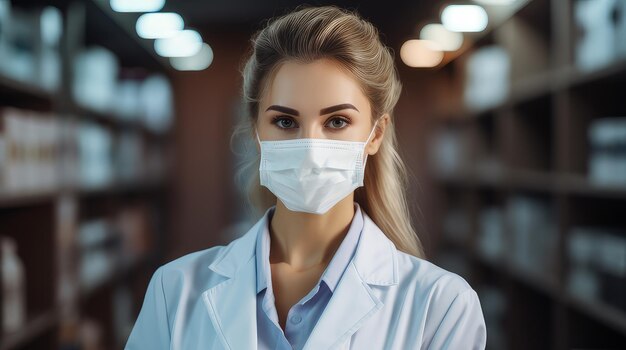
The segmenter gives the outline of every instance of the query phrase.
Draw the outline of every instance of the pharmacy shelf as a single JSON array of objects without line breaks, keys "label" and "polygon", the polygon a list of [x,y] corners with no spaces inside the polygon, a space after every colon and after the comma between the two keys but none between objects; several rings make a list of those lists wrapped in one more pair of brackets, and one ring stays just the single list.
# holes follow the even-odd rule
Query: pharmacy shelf
[{"label": "pharmacy shelf", "polygon": [[[41,349],[57,349],[76,339],[67,339],[66,329],[75,329],[86,318],[96,321],[102,328],[106,348],[121,348],[114,336],[116,332],[113,317],[114,293],[120,289],[131,290],[132,312],[137,312],[148,281],[154,270],[163,262],[169,210],[168,201],[171,178],[167,172],[160,177],[144,178],[129,182],[118,182],[96,187],[68,185],[42,190],[17,190],[0,192],[0,232],[16,240],[18,255],[24,266],[26,283],[25,287],[26,311],[29,318],[19,332],[11,334],[0,334],[0,350]],[[170,77],[170,64],[154,52],[149,41],[140,40],[134,32],[134,21],[131,15],[114,13],[108,6],[108,1],[88,0],[21,0],[11,2],[13,6],[34,10],[47,5],[57,6],[61,10],[65,24],[61,48],[62,83],[59,91],[48,91],[34,84],[24,83],[0,73],[0,108],[7,107],[46,112],[63,121],[90,120],[106,127],[115,133],[128,131],[137,132],[145,146],[168,153],[172,146],[170,132],[155,133],[138,121],[126,121],[113,115],[78,106],[72,98],[71,87],[73,57],[87,45],[100,45],[116,53],[122,68],[142,76],[157,73]],[[78,292],[75,298],[63,301],[68,305],[58,305],[59,284],[76,278],[62,279],[64,273],[78,270],[78,235],[82,224],[93,219],[109,220],[127,210],[130,220],[137,220],[143,228],[137,239],[144,240],[148,250],[145,255],[127,263],[89,290],[80,290],[80,286],[75,286]],[[60,148],[64,158],[76,156],[76,149],[64,143]],[[78,315],[60,316],[59,309],[75,310]],[[0,301],[4,297],[0,288]]]},{"label": "pharmacy shelf", "polygon": [[69,109],[70,113],[78,117],[78,120],[92,121],[105,126],[113,128],[115,130],[136,130],[140,132],[145,136],[151,139],[159,140],[168,138],[171,135],[167,132],[160,133],[149,128],[143,123],[141,121],[139,117],[134,117],[130,119],[126,119],[113,113],[99,111],[92,108],[84,107],[74,102],[72,102]]},{"label": "pharmacy shelf", "polygon": [[514,263],[504,258],[491,258],[486,256],[470,244],[463,240],[456,240],[445,238],[443,244],[451,248],[457,250],[467,250],[469,246],[469,256],[475,263],[499,274],[506,278],[512,278],[522,283],[536,291],[554,300],[565,304],[589,316],[622,334],[626,334],[626,313],[616,309],[605,303],[600,301],[586,299],[573,295],[565,290],[557,283],[545,277],[519,267]]},{"label": "pharmacy shelf", "polygon": [[[431,174],[440,192],[435,231],[443,244],[439,245],[445,251],[466,253],[472,278],[477,282],[496,282],[506,300],[513,304],[506,314],[507,323],[503,324],[508,349],[525,349],[524,338],[537,340],[536,348],[562,350],[574,348],[613,347],[626,345],[626,311],[600,300],[586,300],[571,294],[565,287],[571,264],[567,251],[570,229],[577,226],[604,226],[615,229],[626,227],[622,213],[626,203],[626,184],[599,184],[589,176],[588,157],[592,154],[587,129],[595,118],[626,115],[622,91],[626,91],[626,57],[619,58],[604,67],[590,71],[580,70],[574,62],[575,32],[573,13],[573,0],[534,0],[476,43],[475,47],[499,43],[517,55],[511,59],[516,74],[511,80],[509,94],[501,103],[477,110],[461,109],[450,112],[447,106],[440,106],[441,113],[435,117],[435,126],[452,131],[467,149],[459,156],[464,162],[457,171],[446,174]],[[505,260],[492,260],[481,254],[475,243],[480,238],[479,225],[481,210],[492,205],[502,208],[505,199],[519,194],[528,195],[545,201],[554,212],[554,221],[557,231],[557,243],[552,254],[556,261],[554,278],[547,279],[529,272]],[[443,220],[451,210],[460,210],[470,225],[467,240],[453,241],[443,234]],[[446,79],[462,78],[464,55],[444,66]],[[546,316],[541,321],[517,305],[528,304],[533,314],[538,302]],[[536,321],[542,324],[521,334],[519,326]],[[504,229],[505,240],[509,241],[513,232]],[[490,166],[481,169],[482,159],[489,161]]]}]

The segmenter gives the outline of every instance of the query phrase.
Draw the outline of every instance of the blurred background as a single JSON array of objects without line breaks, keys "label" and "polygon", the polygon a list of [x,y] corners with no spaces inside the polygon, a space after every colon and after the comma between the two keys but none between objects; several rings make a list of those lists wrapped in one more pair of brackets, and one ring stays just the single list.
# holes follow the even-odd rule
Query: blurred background
[{"label": "blurred background", "polygon": [[[300,1],[88,0],[0,0],[0,311],[2,318],[0,349],[122,349],[141,306],[149,278],[157,267],[184,254],[229,242],[246,232],[258,218],[248,216],[234,176],[239,158],[229,144],[234,125],[242,117],[240,66],[253,34],[269,18],[293,9]],[[478,292],[487,324],[488,349],[626,349],[626,0],[414,0],[410,1],[332,2],[359,12],[379,28],[384,42],[393,49],[404,90],[394,113],[402,154],[413,175],[409,190],[414,220],[431,261],[466,278]]]}]

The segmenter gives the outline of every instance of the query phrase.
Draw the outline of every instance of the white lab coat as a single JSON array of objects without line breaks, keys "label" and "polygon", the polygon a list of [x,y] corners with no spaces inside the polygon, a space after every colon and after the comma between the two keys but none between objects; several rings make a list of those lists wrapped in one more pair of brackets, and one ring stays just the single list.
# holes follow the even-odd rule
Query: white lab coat
[{"label": "white lab coat", "polygon": [[[305,345],[304,350],[335,349],[465,349],[484,349],[486,345],[486,327],[477,294],[463,278],[427,261],[399,251],[364,211],[363,232],[354,257],[339,282],[333,295]],[[256,311],[255,238],[267,223],[265,215],[246,233],[225,246],[216,246],[181,257],[158,268],[151,278],[141,310],[126,345],[126,349],[135,350],[145,349],[200,350],[223,349],[248,350],[257,348]]]}]

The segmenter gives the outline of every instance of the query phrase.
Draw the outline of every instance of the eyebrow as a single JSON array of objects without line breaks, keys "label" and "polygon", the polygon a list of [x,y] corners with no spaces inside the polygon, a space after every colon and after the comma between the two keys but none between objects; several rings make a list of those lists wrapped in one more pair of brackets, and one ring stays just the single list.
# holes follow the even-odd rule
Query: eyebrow
[{"label": "eyebrow", "polygon": [[[324,108],[319,111],[320,115],[323,115],[344,109],[353,109],[359,111],[354,105],[347,103],[343,103],[345,104],[340,104]],[[299,111],[288,107],[277,105],[270,105],[265,111],[273,110],[285,113],[296,116],[300,116]]]}]

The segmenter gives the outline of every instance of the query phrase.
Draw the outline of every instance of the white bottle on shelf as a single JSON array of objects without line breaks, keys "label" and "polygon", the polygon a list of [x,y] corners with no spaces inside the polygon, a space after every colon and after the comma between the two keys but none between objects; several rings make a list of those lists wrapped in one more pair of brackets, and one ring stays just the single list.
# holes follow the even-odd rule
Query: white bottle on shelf
[{"label": "white bottle on shelf", "polygon": [[3,292],[2,309],[2,330],[4,333],[15,332],[24,326],[26,318],[24,267],[17,254],[15,241],[9,237],[0,237],[1,261],[0,266],[1,270]]}]

